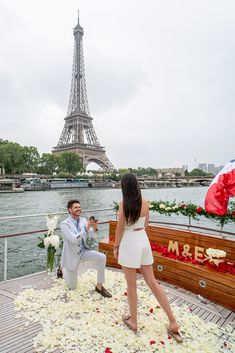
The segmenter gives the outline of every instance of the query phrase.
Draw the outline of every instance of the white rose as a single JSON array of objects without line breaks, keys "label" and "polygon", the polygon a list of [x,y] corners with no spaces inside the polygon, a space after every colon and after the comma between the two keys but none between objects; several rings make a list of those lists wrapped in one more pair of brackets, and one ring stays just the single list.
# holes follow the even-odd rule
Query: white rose
[{"label": "white rose", "polygon": [[166,207],[165,210],[167,211],[169,211],[173,208],[169,207]]},{"label": "white rose", "polygon": [[44,241],[44,245],[47,249],[49,247],[50,243],[50,237],[49,236],[45,238],[44,237],[43,243]]},{"label": "white rose", "polygon": [[59,216],[46,216],[47,223],[48,233],[53,233],[56,227]]},{"label": "white rose", "polygon": [[56,249],[58,249],[60,244],[59,236],[57,235],[53,235],[48,238],[50,238],[50,242],[51,246],[52,246]]},{"label": "white rose", "polygon": [[165,209],[165,205],[164,204],[160,204],[159,207],[159,208],[164,209]]}]

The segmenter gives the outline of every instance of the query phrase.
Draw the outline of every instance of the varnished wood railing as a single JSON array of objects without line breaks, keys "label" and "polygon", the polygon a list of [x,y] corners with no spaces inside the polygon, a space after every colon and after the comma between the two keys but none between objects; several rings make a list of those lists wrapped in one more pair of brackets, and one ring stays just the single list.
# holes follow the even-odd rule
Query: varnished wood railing
[{"label": "varnished wood railing", "polygon": [[[194,264],[190,262],[182,262],[174,259],[168,258],[153,250],[154,260],[154,271],[157,278],[162,280],[184,288],[201,295],[230,309],[235,310],[235,275],[228,273],[222,273],[208,267]],[[166,227],[162,227],[151,225],[146,229],[150,242],[154,244],[168,245],[169,241],[178,242],[179,248],[186,244],[190,245],[191,253],[195,253],[195,248],[201,248],[200,254],[208,248],[214,248],[226,251],[226,261],[235,263],[235,240],[222,239],[218,237],[207,235],[185,230],[174,229]],[[109,221],[109,237],[99,242],[99,250],[107,254],[107,265],[113,267],[120,267],[113,255],[113,246],[117,221]]]}]

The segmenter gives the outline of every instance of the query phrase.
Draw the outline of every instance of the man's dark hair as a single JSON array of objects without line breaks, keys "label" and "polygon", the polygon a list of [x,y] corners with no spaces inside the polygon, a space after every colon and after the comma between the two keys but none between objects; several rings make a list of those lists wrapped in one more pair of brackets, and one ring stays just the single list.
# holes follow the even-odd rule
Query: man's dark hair
[{"label": "man's dark hair", "polygon": [[72,199],[68,201],[67,205],[67,209],[71,208],[73,205],[73,204],[77,203],[80,204],[80,201],[75,199]]}]

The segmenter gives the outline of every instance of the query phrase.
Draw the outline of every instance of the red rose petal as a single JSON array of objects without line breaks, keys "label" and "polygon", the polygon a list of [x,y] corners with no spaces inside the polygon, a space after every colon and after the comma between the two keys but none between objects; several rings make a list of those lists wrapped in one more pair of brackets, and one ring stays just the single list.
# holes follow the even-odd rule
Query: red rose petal
[{"label": "red rose petal", "polygon": [[164,341],[160,341],[160,342],[163,346],[165,344]]},{"label": "red rose petal", "polygon": [[[186,257],[182,256],[182,247],[180,247],[180,254],[178,255],[174,254],[172,251],[168,251],[167,247],[159,244],[155,244],[151,243],[152,248],[159,253],[160,253],[165,257],[169,258],[173,260],[184,261],[191,263],[198,266],[206,266],[216,271],[223,273],[229,273],[233,275],[235,275],[235,263],[227,263],[226,261],[222,262],[217,266],[213,264],[209,261],[207,260],[202,263],[195,260],[194,256],[190,257]],[[198,207],[198,211],[203,212],[204,212],[204,209]],[[233,210],[232,213],[235,218],[235,210]],[[174,288],[178,289],[178,286],[174,286]]]},{"label": "red rose petal", "polygon": [[149,313],[153,313],[154,311],[152,307],[149,311],[151,312]]},{"label": "red rose petal", "polygon": [[156,341],[152,340],[150,341],[150,345],[152,345],[156,343]]},{"label": "red rose petal", "polygon": [[171,337],[172,336],[168,335],[168,339],[171,339]]},{"label": "red rose petal", "polygon": [[111,349],[108,347],[107,346],[104,353],[112,353]]}]

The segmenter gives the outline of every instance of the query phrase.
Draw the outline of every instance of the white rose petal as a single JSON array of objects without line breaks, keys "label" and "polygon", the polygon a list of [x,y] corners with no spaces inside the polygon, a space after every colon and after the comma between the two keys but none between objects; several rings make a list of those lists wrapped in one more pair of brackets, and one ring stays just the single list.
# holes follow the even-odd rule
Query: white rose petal
[{"label": "white rose petal", "polygon": [[45,237],[43,241],[44,243],[44,245],[47,249],[49,247],[50,243],[50,237],[48,236],[49,237]]},{"label": "white rose petal", "polygon": [[[76,290],[69,291],[62,280],[56,281],[52,288],[40,290],[32,288],[26,289],[19,294],[15,300],[16,311],[29,322],[37,322],[41,324],[42,330],[32,341],[36,351],[52,352],[56,349],[66,353],[83,353],[104,352],[106,347],[110,347],[113,353],[147,352],[170,353],[214,353],[227,352],[223,344],[224,340],[219,338],[225,331],[227,336],[231,336],[226,341],[231,352],[235,350],[235,344],[233,339],[231,326],[221,329],[213,323],[206,323],[200,318],[190,312],[186,306],[182,307],[172,306],[174,314],[181,325],[184,332],[184,343],[180,345],[173,339],[169,339],[165,327],[168,321],[163,309],[156,309],[157,303],[142,279],[138,279],[138,324],[141,329],[138,335],[134,335],[123,323],[121,319],[121,314],[128,311],[127,298],[124,294],[126,290],[126,285],[123,273],[107,271],[105,285],[112,293],[113,297],[108,302],[93,291],[96,280],[96,271],[88,271],[78,279],[79,284]],[[150,345],[150,340],[155,340],[156,344]],[[154,314],[148,313],[152,306]],[[164,346],[159,342],[164,340]],[[54,239],[53,244],[59,241]]]}]

